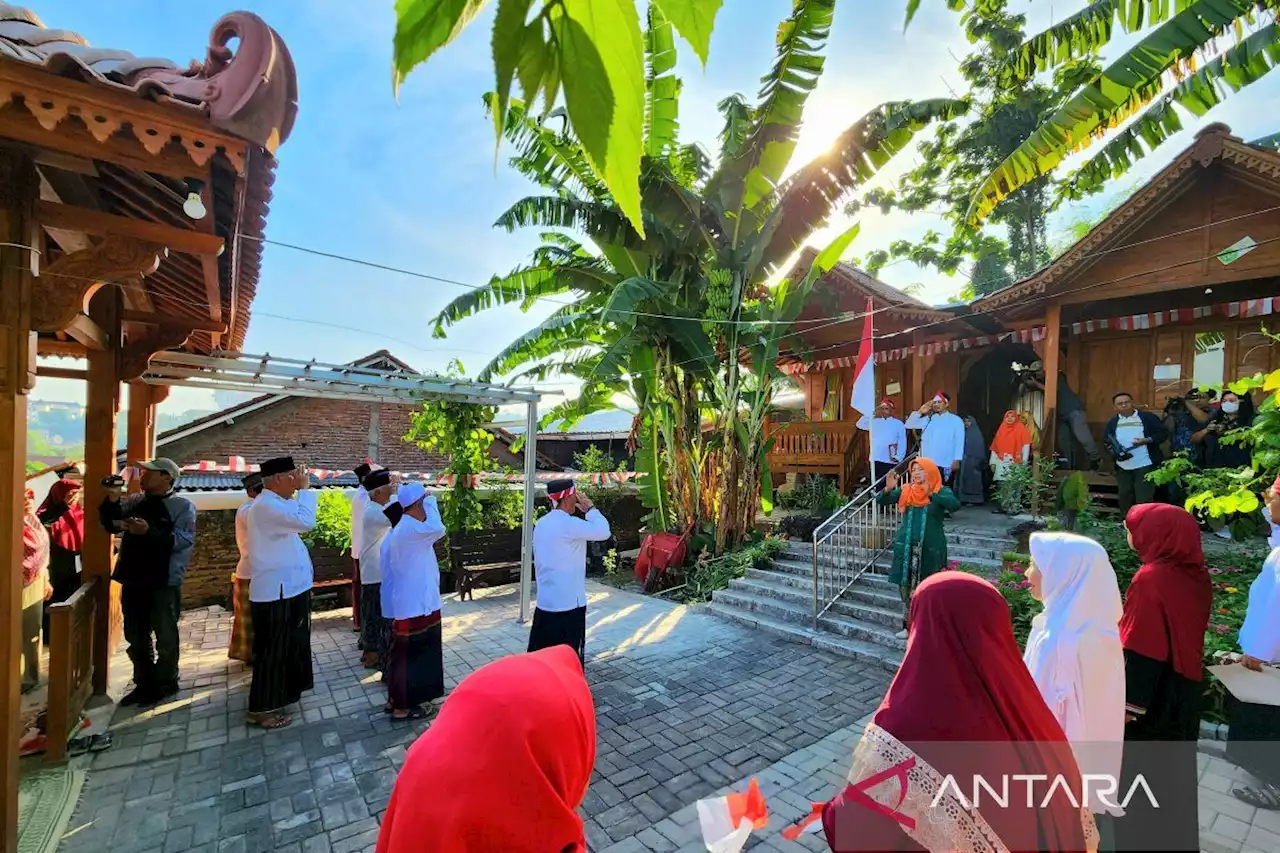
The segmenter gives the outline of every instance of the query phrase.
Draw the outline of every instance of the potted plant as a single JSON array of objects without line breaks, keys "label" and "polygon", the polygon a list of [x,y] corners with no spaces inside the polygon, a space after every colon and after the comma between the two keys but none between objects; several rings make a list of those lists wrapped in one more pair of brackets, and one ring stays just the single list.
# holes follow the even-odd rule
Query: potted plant
[{"label": "potted plant", "polygon": [[1010,551],[1002,554],[1002,570],[1021,574],[1030,563],[1030,555]]}]

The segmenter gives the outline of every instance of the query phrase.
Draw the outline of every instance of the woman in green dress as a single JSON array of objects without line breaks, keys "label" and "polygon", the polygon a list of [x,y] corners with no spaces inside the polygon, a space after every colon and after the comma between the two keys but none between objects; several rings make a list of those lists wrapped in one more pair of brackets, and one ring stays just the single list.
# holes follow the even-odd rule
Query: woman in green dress
[{"label": "woman in green dress", "polygon": [[954,493],[943,484],[941,474],[936,465],[928,459],[918,458],[910,463],[908,482],[900,485],[897,473],[888,474],[886,490],[876,498],[881,505],[897,504],[903,516],[895,538],[892,566],[888,576],[889,581],[899,585],[903,608],[903,630],[898,633],[899,640],[906,638],[909,607],[912,592],[922,580],[946,567],[948,560],[946,539],[943,524],[946,514],[960,509],[960,503]]}]

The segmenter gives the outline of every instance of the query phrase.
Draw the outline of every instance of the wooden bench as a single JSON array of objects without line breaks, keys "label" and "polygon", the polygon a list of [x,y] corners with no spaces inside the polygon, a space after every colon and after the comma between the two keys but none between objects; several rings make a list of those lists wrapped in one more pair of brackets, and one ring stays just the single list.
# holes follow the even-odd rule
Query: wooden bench
[{"label": "wooden bench", "polygon": [[344,553],[335,548],[322,547],[313,547],[310,551],[313,569],[313,594],[322,596],[330,594],[336,594],[339,606],[351,606],[353,598],[351,586],[352,558],[349,552]]},{"label": "wooden bench", "polygon": [[513,582],[519,579],[523,541],[523,535],[520,529],[510,530],[484,530],[450,534],[450,563],[454,580],[454,585],[460,601],[472,597],[472,590],[477,584],[496,585]]}]

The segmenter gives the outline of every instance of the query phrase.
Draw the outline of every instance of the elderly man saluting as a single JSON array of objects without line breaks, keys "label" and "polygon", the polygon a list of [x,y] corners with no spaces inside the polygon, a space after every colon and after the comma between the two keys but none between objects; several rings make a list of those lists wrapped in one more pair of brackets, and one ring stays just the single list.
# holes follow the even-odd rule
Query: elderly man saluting
[{"label": "elderly man saluting", "polygon": [[316,526],[317,502],[305,466],[297,466],[291,457],[278,457],[262,463],[263,489],[249,510],[250,596],[254,632],[253,645],[254,668],[250,691],[247,722],[265,729],[283,728],[293,721],[281,709],[298,701],[302,692],[314,687],[310,635],[310,601],[314,575],[309,553],[300,536]]},{"label": "elderly man saluting", "polygon": [[[586,601],[585,579],[587,542],[607,540],[611,533],[609,523],[588,498],[577,493],[573,480],[565,479],[550,482],[547,487],[551,511],[536,523],[533,535],[533,556],[537,586],[537,600],[528,648],[529,653],[561,643],[576,650],[581,663],[585,660]],[[584,517],[575,516],[580,511]]]}]

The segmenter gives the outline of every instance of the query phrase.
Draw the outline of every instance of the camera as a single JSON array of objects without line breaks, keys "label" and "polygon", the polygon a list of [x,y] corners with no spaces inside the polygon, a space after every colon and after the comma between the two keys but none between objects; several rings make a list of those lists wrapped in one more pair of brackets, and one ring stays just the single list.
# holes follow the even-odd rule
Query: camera
[{"label": "camera", "polygon": [[99,484],[105,488],[120,488],[124,486],[125,482],[124,478],[118,475],[111,475],[104,478],[103,477]]},{"label": "camera", "polygon": [[1176,413],[1187,409],[1186,402],[1186,398],[1182,396],[1171,396],[1165,399],[1164,413],[1169,414]]}]

